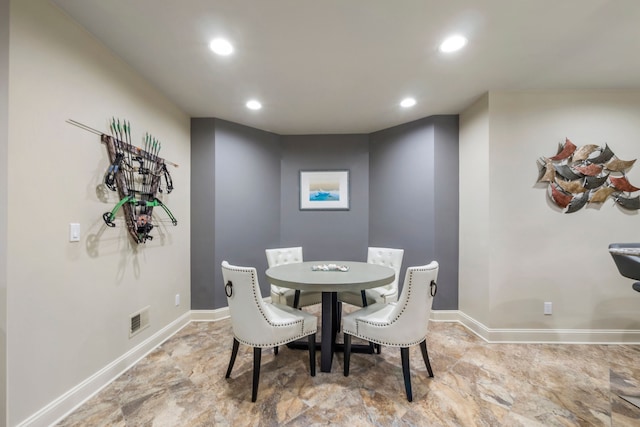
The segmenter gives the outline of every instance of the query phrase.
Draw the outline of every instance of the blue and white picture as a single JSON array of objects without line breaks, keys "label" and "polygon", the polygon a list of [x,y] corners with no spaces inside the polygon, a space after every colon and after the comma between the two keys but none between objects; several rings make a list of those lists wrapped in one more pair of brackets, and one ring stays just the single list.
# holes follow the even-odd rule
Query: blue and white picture
[{"label": "blue and white picture", "polygon": [[309,190],[309,201],[340,201],[339,182],[324,182],[310,185]]},{"label": "blue and white picture", "polygon": [[339,171],[300,171],[300,209],[305,210],[325,210],[329,209],[342,210],[349,210],[349,186],[348,171],[343,170]]}]

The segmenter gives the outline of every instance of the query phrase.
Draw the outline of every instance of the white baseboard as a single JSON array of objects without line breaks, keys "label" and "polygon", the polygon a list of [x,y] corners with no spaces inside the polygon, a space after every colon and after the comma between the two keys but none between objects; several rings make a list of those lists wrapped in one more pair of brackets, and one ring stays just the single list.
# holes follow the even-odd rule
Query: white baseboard
[{"label": "white baseboard", "polygon": [[459,322],[472,332],[489,343],[550,343],[573,344],[620,344],[635,345],[640,344],[640,330],[572,329],[494,329],[486,326],[460,311],[432,310],[431,321]]},{"label": "white baseboard", "polygon": [[460,322],[460,312],[456,310],[432,310],[430,320],[438,322]]},{"label": "white baseboard", "polygon": [[223,308],[211,310],[191,310],[191,321],[215,321],[225,319],[230,317],[228,306]]},{"label": "white baseboard", "polygon": [[[218,321],[229,317],[228,307],[212,310],[192,310],[184,314],[149,338],[50,403],[19,424],[18,427],[42,427],[52,425],[72,412],[108,385],[144,357],[192,321]],[[458,322],[485,341],[492,343],[554,343],[575,344],[579,343],[594,344],[640,344],[640,330],[622,330],[516,329],[495,329],[489,328],[460,311],[454,310],[432,310],[431,320],[438,322]]]},{"label": "white baseboard", "polygon": [[49,426],[61,420],[103,389],[140,360],[189,323],[191,319],[191,312],[187,312],[126,353],[44,407],[17,425],[19,427],[40,427]]}]

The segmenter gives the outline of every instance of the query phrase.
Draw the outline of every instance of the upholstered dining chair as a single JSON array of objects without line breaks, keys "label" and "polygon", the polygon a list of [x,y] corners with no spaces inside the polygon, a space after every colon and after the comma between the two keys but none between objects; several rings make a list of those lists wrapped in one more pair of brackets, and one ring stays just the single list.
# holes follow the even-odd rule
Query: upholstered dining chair
[{"label": "upholstered dining chair", "polygon": [[315,376],[315,344],[317,328],[317,319],[314,315],[283,305],[264,302],[260,292],[256,269],[251,267],[244,267],[231,265],[226,261],[222,261],[222,268],[223,279],[231,320],[234,338],[231,356],[225,378],[229,378],[235,361],[240,343],[253,347],[253,373],[252,402],[256,402],[258,389],[262,348],[274,347],[275,355],[279,346],[308,336],[310,369],[311,376]]},{"label": "upholstered dining chair", "polygon": [[427,351],[426,338],[433,299],[437,291],[437,278],[439,266],[435,260],[430,263],[423,266],[414,266],[407,269],[400,299],[394,303],[384,304],[376,303],[349,314],[343,317],[344,349],[344,375],[349,376],[351,345],[351,337],[357,337],[377,344],[400,348],[405,389],[408,401],[412,401],[412,396],[409,361],[409,347],[419,344],[429,376],[434,377]]},{"label": "upholstered dining chair", "polygon": [[[321,303],[322,296],[321,292],[295,290],[278,286],[271,284],[271,298],[272,302],[299,308]],[[281,248],[266,249],[265,251],[269,268],[283,264],[298,263],[303,262],[303,251],[302,247],[287,247]]]},{"label": "upholstered dining chair", "polygon": [[362,307],[375,303],[385,303],[397,301],[398,295],[398,282],[402,264],[404,250],[400,249],[379,247],[368,247],[367,263],[373,264],[377,264],[393,268],[395,272],[395,280],[390,284],[357,292],[342,292],[338,293],[338,301]]}]

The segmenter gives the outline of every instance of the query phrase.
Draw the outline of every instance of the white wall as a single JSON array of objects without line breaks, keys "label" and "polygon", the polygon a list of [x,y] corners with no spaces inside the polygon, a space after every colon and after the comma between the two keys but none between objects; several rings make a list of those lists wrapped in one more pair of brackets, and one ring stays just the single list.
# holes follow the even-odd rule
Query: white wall
[{"label": "white wall", "polygon": [[[572,214],[564,214],[548,200],[545,185],[537,185],[536,158],[555,155],[559,143],[567,137],[578,146],[607,143],[617,156],[625,160],[640,158],[640,91],[601,92],[597,91],[557,92],[494,92],[461,115],[461,209],[460,310],[491,329],[594,330],[635,330],[635,340],[640,329],[640,296],[631,289],[631,281],[619,274],[606,248],[610,242],[640,242],[640,214],[618,208],[610,199],[601,206],[590,206]],[[628,174],[631,183],[640,187],[640,161]],[[543,316],[543,301],[553,301],[554,314]],[[623,341],[631,336],[621,333],[617,336]]]},{"label": "white wall", "polygon": [[9,26],[9,0],[0,0],[0,169],[2,173],[0,177],[0,427],[6,426],[6,334],[7,292],[6,259],[7,213],[7,177],[6,173],[7,167],[8,113],[8,90]]},{"label": "white wall", "polygon": [[[190,229],[189,189],[190,119],[86,32],[46,0],[15,1],[11,3],[10,20],[9,99],[7,280],[8,286],[7,352],[8,356],[8,425],[17,425],[189,311],[190,294],[189,243]],[[73,119],[105,132],[111,116],[129,119],[132,126],[134,144],[147,131],[163,142],[161,156],[181,166],[171,170],[176,189],[163,199],[179,221],[177,228],[165,223],[153,229],[154,240],[144,245],[133,245],[123,225],[113,229],[105,227],[101,216],[117,202],[117,193],[110,193],[105,201],[98,190],[108,163],[106,150],[99,137],[66,123],[66,119]],[[132,339],[128,338],[129,314],[150,305],[151,327]],[[80,222],[82,235],[81,243],[68,243],[69,222]],[[182,305],[174,307],[174,296],[181,293]],[[153,217],[162,218],[164,213],[157,209]]]},{"label": "white wall", "polygon": [[459,309],[476,320],[485,324],[489,322],[487,307],[490,301],[486,284],[490,283],[490,258],[489,253],[490,247],[489,224],[490,213],[489,198],[489,146],[488,107],[488,96],[484,96],[460,115],[459,128],[459,169],[460,173],[459,206]]}]

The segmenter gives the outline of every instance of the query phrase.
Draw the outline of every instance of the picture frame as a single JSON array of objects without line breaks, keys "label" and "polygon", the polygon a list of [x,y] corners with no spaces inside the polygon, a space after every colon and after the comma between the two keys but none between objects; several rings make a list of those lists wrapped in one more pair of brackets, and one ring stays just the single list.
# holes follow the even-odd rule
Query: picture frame
[{"label": "picture frame", "polygon": [[301,170],[299,186],[300,210],[350,210],[349,170]]}]

